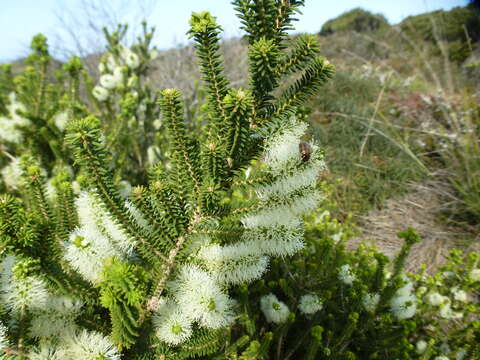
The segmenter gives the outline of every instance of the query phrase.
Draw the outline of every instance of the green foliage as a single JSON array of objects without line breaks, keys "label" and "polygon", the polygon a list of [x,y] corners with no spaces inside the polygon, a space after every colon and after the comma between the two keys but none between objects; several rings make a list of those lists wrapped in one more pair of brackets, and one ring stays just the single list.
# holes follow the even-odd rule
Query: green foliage
[{"label": "green foliage", "polygon": [[[461,136],[452,136],[441,145],[433,145],[436,150],[441,154],[441,160],[447,168],[451,169],[448,178],[456,193],[458,200],[450,206],[450,214],[454,221],[463,222],[475,226],[479,224],[480,220],[480,209],[479,205],[480,197],[480,184],[478,174],[480,174],[480,164],[479,160],[480,146],[480,109],[473,98],[465,95],[459,104],[444,115],[447,124],[452,122],[447,120],[454,119],[453,123],[454,127]],[[468,112],[463,113],[461,109],[468,109]]]},{"label": "green foliage", "polygon": [[11,65],[7,64],[2,64],[0,67],[0,114],[3,115],[7,113],[7,109],[8,99],[7,94],[11,92],[14,88],[12,71],[11,70]]},{"label": "green foliage", "polygon": [[[246,332],[257,338],[258,347],[267,344],[254,329],[264,329],[275,334],[268,346],[268,355],[260,358],[273,359],[354,359],[378,358],[393,359],[423,359],[448,354],[452,356],[460,352],[477,351],[475,340],[477,333],[475,322],[463,321],[458,322],[441,306],[431,304],[430,295],[439,290],[445,295],[445,306],[463,310],[463,318],[474,319],[479,310],[478,304],[462,305],[459,289],[469,296],[476,293],[476,285],[469,280],[469,273],[478,260],[478,254],[466,255],[459,251],[452,252],[448,264],[441,268],[438,274],[431,276],[423,273],[419,275],[408,275],[408,282],[418,302],[416,314],[408,319],[397,319],[392,313],[392,299],[406,291],[405,282],[406,278],[402,271],[402,264],[412,245],[421,239],[410,229],[398,235],[406,240],[404,247],[391,264],[393,273],[387,271],[389,259],[375,249],[361,246],[354,252],[345,250],[345,242],[348,238],[349,228],[344,225],[337,226],[327,215],[317,216],[308,224],[306,249],[288,261],[277,260],[273,262],[267,277],[249,288],[241,287],[243,312],[240,322],[244,327],[240,333]],[[261,297],[273,292],[287,305],[291,313],[287,320],[279,324],[268,322],[258,307]],[[321,306],[311,313],[306,313],[302,301],[303,295],[315,295],[321,299]],[[355,275],[352,283],[343,283],[339,277],[339,267],[348,263]],[[379,301],[375,307],[366,307],[365,294],[379,294]],[[428,350],[418,351],[416,343],[421,340],[428,343]],[[448,342],[449,348],[444,350]]]},{"label": "green foliage", "polygon": [[449,59],[458,62],[463,62],[471,53],[472,45],[480,40],[480,20],[478,14],[471,5],[464,7],[456,7],[448,11],[440,10],[407,18],[400,23],[401,30],[409,36],[429,41],[437,45],[436,54],[440,54],[439,42],[446,42]]},{"label": "green foliage", "polygon": [[[382,120],[389,118],[389,109],[385,100],[381,98],[382,106],[375,113],[375,106],[382,91],[380,80],[375,78],[345,71],[339,71],[336,76],[335,84],[327,84],[323,89],[321,96],[313,98],[308,107],[316,111],[311,115],[313,132],[325,147],[329,164],[330,173],[325,177],[325,181],[333,186],[336,208],[335,213],[338,217],[350,213],[361,214],[373,208],[378,208],[388,199],[404,194],[410,182],[419,181],[425,177],[425,170],[408,154],[409,145],[403,145],[401,135],[397,129],[388,127]],[[361,148],[368,133],[369,123],[372,119],[376,120],[373,126],[376,131],[371,131],[362,155]],[[395,91],[395,87],[390,90],[387,83],[386,92]]]},{"label": "green foliage", "polygon": [[330,35],[339,32],[371,32],[386,28],[390,25],[384,16],[380,14],[373,14],[370,12],[360,8],[356,8],[342,14],[336,18],[328,21],[323,25],[320,34],[323,35]]},{"label": "green foliage", "polygon": [[128,264],[123,264],[113,257],[104,267],[104,276],[108,281],[101,283],[100,297],[100,301],[103,306],[109,309],[112,323],[112,340],[122,348],[128,348],[136,342],[136,339],[140,334],[142,304],[145,300],[147,292],[145,286],[146,276],[140,267]]},{"label": "green foliage", "polygon": [[0,200],[0,226],[2,237],[2,251],[10,251],[21,252],[29,248],[36,248],[39,244],[42,227],[34,214],[26,211],[20,199],[15,198],[7,194],[3,194]]}]

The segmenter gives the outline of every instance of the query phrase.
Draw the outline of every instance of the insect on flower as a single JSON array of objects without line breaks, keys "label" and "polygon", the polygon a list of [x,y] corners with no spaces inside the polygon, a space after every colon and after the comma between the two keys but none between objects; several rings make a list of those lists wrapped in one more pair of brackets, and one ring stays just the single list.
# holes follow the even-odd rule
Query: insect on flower
[{"label": "insect on flower", "polygon": [[312,149],[309,143],[304,142],[300,142],[299,145],[299,149],[301,156],[301,158],[303,162],[307,162],[310,158],[311,157]]}]

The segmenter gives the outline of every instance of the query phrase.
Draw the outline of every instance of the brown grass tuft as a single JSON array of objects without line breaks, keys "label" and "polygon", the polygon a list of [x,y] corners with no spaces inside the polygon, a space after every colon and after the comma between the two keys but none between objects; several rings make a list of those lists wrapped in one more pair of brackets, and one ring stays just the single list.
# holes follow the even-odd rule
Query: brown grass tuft
[{"label": "brown grass tuft", "polygon": [[439,216],[448,202],[452,200],[451,190],[445,182],[431,180],[422,184],[410,184],[411,190],[405,195],[399,198],[388,200],[382,209],[372,211],[365,216],[361,217],[361,224],[362,232],[348,243],[348,247],[353,249],[363,242],[374,245],[391,258],[398,253],[403,241],[397,238],[396,233],[403,231],[408,227],[412,227],[422,238],[422,242],[414,246],[407,261],[406,270],[414,272],[419,270],[421,264],[426,264],[428,273],[444,263],[450,249],[455,248],[462,248],[467,251],[478,250],[478,241],[467,241],[472,235],[458,228],[451,226],[440,220]]}]

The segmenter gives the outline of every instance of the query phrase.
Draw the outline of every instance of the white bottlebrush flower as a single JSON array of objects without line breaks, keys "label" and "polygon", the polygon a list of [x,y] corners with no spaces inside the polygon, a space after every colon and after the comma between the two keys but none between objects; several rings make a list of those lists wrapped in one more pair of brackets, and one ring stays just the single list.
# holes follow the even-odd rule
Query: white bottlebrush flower
[{"label": "white bottlebrush flower", "polygon": [[99,216],[98,214],[100,210],[96,204],[100,201],[97,198],[94,193],[87,191],[81,191],[78,197],[75,201],[76,206],[80,225],[89,226],[98,225],[99,221]]},{"label": "white bottlebrush flower", "polygon": [[250,229],[246,229],[242,235],[241,240],[246,243],[253,244],[253,246],[257,248],[256,253],[280,257],[289,256],[293,255],[304,248],[303,229],[301,228],[300,219],[296,218],[296,226],[288,226],[262,227],[258,227]]},{"label": "white bottlebrush flower", "polygon": [[92,282],[100,281],[104,265],[106,259],[114,256],[120,259],[124,258],[123,253],[116,249],[104,235],[94,226],[83,226],[73,231],[69,236],[69,240],[65,245],[64,257],[70,264],[77,271],[86,279]]},{"label": "white bottlebrush flower", "polygon": [[480,269],[476,268],[472,270],[471,270],[469,274],[469,278],[474,282],[480,281]]},{"label": "white bottlebrush flower", "polygon": [[100,78],[100,85],[107,89],[112,90],[118,88],[123,85],[124,78],[124,71],[122,67],[118,66],[113,69],[113,70],[112,74],[103,74]]},{"label": "white bottlebrush flower", "polygon": [[120,87],[124,82],[124,70],[122,67],[118,66],[113,70],[113,74],[112,74],[116,88]]},{"label": "white bottlebrush flower", "polygon": [[23,140],[23,136],[20,130],[16,128],[16,122],[15,122],[11,119],[3,117],[0,117],[0,140],[7,142],[16,143],[21,143]]},{"label": "white bottlebrush flower", "polygon": [[276,181],[271,184],[258,187],[255,188],[256,193],[259,198],[263,200],[276,197],[282,196],[286,196],[295,191],[302,188],[310,187],[314,186],[319,173],[319,168],[310,166],[303,170],[291,176],[282,177]]},{"label": "white bottlebrush flower", "polygon": [[193,320],[197,321],[201,326],[214,329],[227,326],[234,322],[235,315],[233,309],[234,305],[234,301],[220,289],[219,285],[212,276],[205,271],[194,265],[189,264],[182,266],[176,279],[170,283],[170,289],[176,301],[186,316]]},{"label": "white bottlebrush flower", "polygon": [[104,74],[107,70],[107,68],[104,61],[100,61],[98,65],[98,69],[100,74]]},{"label": "white bottlebrush flower", "polygon": [[106,60],[106,68],[107,70],[112,71],[118,66],[117,60],[115,58],[112,54],[109,54]]},{"label": "white bottlebrush flower", "polygon": [[80,312],[84,304],[79,300],[70,298],[66,296],[62,296],[52,295],[49,300],[48,305],[48,309],[58,314],[63,315],[77,316]]},{"label": "white bottlebrush flower", "polygon": [[318,296],[313,294],[307,294],[303,296],[300,298],[299,309],[303,314],[309,315],[313,314],[319,311],[323,308],[323,303],[322,299]]},{"label": "white bottlebrush flower", "polygon": [[121,56],[127,66],[132,69],[136,69],[140,65],[140,61],[138,55],[136,54],[130,49],[126,47],[123,47],[121,51]]},{"label": "white bottlebrush flower", "polygon": [[64,359],[93,360],[103,359],[104,360],[120,360],[121,356],[115,345],[110,340],[99,333],[95,332],[91,332],[84,330],[77,333],[73,336],[66,339],[65,344],[62,350]]},{"label": "white bottlebrush flower", "polygon": [[10,92],[8,96],[10,102],[7,108],[11,116],[19,116],[18,111],[22,112],[26,112],[26,107],[22,103],[18,101],[17,96],[15,92]]},{"label": "white bottlebrush flower", "polygon": [[26,310],[35,311],[44,309],[47,305],[49,296],[46,285],[43,280],[37,278],[32,276],[28,276],[19,278],[14,274],[13,269],[17,261],[14,256],[7,256],[0,264],[0,269],[2,269],[0,280],[0,299],[7,310],[15,313]]},{"label": "white bottlebrush flower", "polygon": [[10,346],[7,333],[7,329],[1,322],[0,324],[0,352],[4,352],[2,351]]},{"label": "white bottlebrush flower", "polygon": [[426,341],[422,340],[418,340],[416,344],[416,350],[417,354],[421,355],[422,354],[426,351],[428,345]]},{"label": "white bottlebrush flower", "polygon": [[256,244],[252,242],[240,242],[235,244],[222,246],[215,244],[202,247],[198,253],[198,257],[203,260],[209,270],[217,280],[221,283],[238,284],[255,280],[260,278],[266,270],[268,266],[268,258],[259,253]]},{"label": "white bottlebrush flower", "polygon": [[445,356],[441,355],[442,356],[438,356],[433,359],[435,360],[449,360],[449,358]]},{"label": "white bottlebrush flower", "polygon": [[389,304],[393,315],[399,320],[409,319],[415,315],[417,308],[417,299],[413,291],[413,283],[405,277],[402,278],[406,281],[404,286],[396,291],[394,295],[390,300]]},{"label": "white bottlebrush flower", "polygon": [[54,185],[53,186],[54,181],[54,177],[52,177],[48,179],[46,183],[46,190],[45,192],[46,198],[52,202],[54,201],[57,195],[57,191]]},{"label": "white bottlebrush flower", "polygon": [[451,349],[449,345],[446,343],[442,343],[439,348],[439,349],[443,354],[447,354],[451,353]]},{"label": "white bottlebrush flower", "polygon": [[27,127],[32,123],[27,119],[18,113],[21,112],[26,112],[26,109],[24,105],[17,101],[16,94],[12,91],[9,95],[9,99],[10,103],[6,106],[9,113],[8,117],[0,117],[0,140],[7,141],[5,142],[19,143],[23,141],[23,135],[19,128],[20,127]]},{"label": "white bottlebrush flower", "polygon": [[333,234],[331,237],[334,243],[334,244],[338,244],[339,243],[341,239],[343,234],[342,232],[338,232],[338,233]]},{"label": "white bottlebrush flower", "polygon": [[46,286],[44,282],[33,277],[27,277],[23,279],[12,279],[12,283],[8,286],[2,286],[2,290],[1,298],[6,307],[9,311],[18,312],[22,311],[27,308],[33,310],[41,309],[45,306],[48,296]]},{"label": "white bottlebrush flower", "polygon": [[[149,233],[153,232],[153,230],[148,223],[148,222],[145,217],[135,205],[128,200],[125,200],[125,207],[130,215],[140,227],[141,227]],[[129,251],[133,250],[133,247],[134,243],[128,239],[127,240],[130,245],[128,248]]]},{"label": "white bottlebrush flower", "polygon": [[147,150],[147,160],[149,165],[151,166],[157,163],[160,159],[160,153],[161,155],[160,149],[158,146],[154,145],[150,146],[149,146]]},{"label": "white bottlebrush flower", "polygon": [[353,273],[350,265],[348,264],[344,264],[346,265],[342,265],[338,274],[338,279],[343,283],[347,285],[352,285],[356,278],[355,274]]},{"label": "white bottlebrush flower", "polygon": [[439,306],[449,301],[449,299],[445,296],[443,296],[437,292],[433,292],[435,293],[429,293],[426,297],[428,303],[434,306]]},{"label": "white bottlebrush flower", "polygon": [[19,158],[13,158],[9,164],[4,167],[1,171],[1,175],[4,181],[8,188],[13,189],[18,189],[20,182],[22,171],[20,165]]},{"label": "white bottlebrush flower", "polygon": [[133,252],[135,244],[135,240],[130,237],[118,224],[110,214],[104,211],[101,218],[102,224],[105,230],[105,234],[111,239],[116,248],[120,250],[123,255],[130,256]]},{"label": "white bottlebrush flower", "polygon": [[396,294],[398,296],[406,296],[410,295],[413,291],[414,289],[413,282],[410,281],[406,276],[402,276],[402,280],[403,279],[405,283],[401,288],[397,289]]},{"label": "white bottlebrush flower", "polygon": [[159,53],[157,49],[152,49],[151,51],[150,49],[149,56],[151,60],[155,60],[158,57]]},{"label": "white bottlebrush flower", "polygon": [[59,130],[63,132],[64,131],[69,120],[69,116],[67,111],[63,111],[54,115],[53,120],[53,121],[55,125]]},{"label": "white bottlebrush flower", "polygon": [[261,297],[260,302],[261,309],[267,321],[272,323],[279,324],[284,323],[287,319],[290,313],[289,309],[288,309],[287,305],[282,302],[273,294],[269,294]]},{"label": "white bottlebrush flower", "polygon": [[159,130],[161,128],[162,124],[162,120],[159,118],[158,118],[153,121],[153,126],[155,130]]},{"label": "white bottlebrush flower", "polygon": [[399,320],[409,319],[415,315],[417,307],[416,301],[416,297],[412,294],[408,296],[397,296],[393,297],[390,301],[390,305],[393,315]]},{"label": "white bottlebrush flower", "polygon": [[64,336],[68,334],[72,335],[77,329],[76,325],[73,318],[68,317],[56,316],[56,314],[48,312],[44,312],[36,315],[32,320],[28,331],[29,337],[34,338],[47,338],[52,339],[56,338],[60,335]]},{"label": "white bottlebrush flower", "polygon": [[99,81],[101,86],[106,89],[108,90],[112,90],[116,88],[118,85],[117,79],[116,79],[114,75],[110,74],[104,74],[100,77]]},{"label": "white bottlebrush flower", "polygon": [[31,360],[66,360],[61,352],[57,350],[54,346],[47,343],[46,344],[42,344],[39,348],[35,348],[31,350],[28,354],[28,359]]},{"label": "white bottlebrush flower", "polygon": [[442,318],[447,319],[459,319],[463,317],[463,313],[459,312],[455,312],[451,307],[451,305],[450,303],[446,303],[440,308],[439,313]]},{"label": "white bottlebrush flower", "polygon": [[29,329],[29,333],[30,337],[43,338],[56,338],[59,336],[66,336],[73,335],[77,328],[75,323],[75,319],[79,314],[83,305],[82,301],[75,300],[65,296],[50,295],[50,296],[44,310],[38,313],[32,320]]},{"label": "white bottlebrush flower", "polygon": [[130,196],[132,189],[132,185],[127,180],[123,180],[119,182],[119,192],[121,197],[125,199],[129,196]]},{"label": "white bottlebrush flower", "polygon": [[30,120],[26,119],[19,113],[23,113],[27,111],[26,106],[21,103],[17,100],[16,95],[13,91],[9,95],[10,104],[7,107],[11,121],[13,121],[16,125],[25,127],[30,125],[31,124]]},{"label": "white bottlebrush flower", "polygon": [[[121,228],[110,214],[105,210],[102,202],[93,192],[83,191],[77,199],[76,204],[78,211],[79,222],[82,227],[92,228],[95,229],[105,237],[106,237],[111,247],[119,250],[123,255],[121,256],[129,256],[132,254],[135,243],[134,239],[127,235],[125,231]],[[125,187],[131,185],[126,182],[121,185]],[[126,203],[125,205],[128,211],[128,206]]]},{"label": "white bottlebrush flower", "polygon": [[103,102],[107,100],[109,96],[109,91],[105,88],[101,86],[98,85],[94,87],[92,93],[93,95],[98,101]]},{"label": "white bottlebrush flower", "polygon": [[362,303],[365,309],[369,312],[374,312],[378,304],[380,299],[380,295],[377,293],[366,293],[362,298]]},{"label": "white bottlebrush flower", "polygon": [[192,334],[192,321],[180,311],[180,308],[170,300],[163,299],[160,303],[157,311],[152,318],[156,336],[161,340],[171,345],[177,345],[189,339]]},{"label": "white bottlebrush flower", "polygon": [[73,192],[78,195],[79,194],[81,193],[81,187],[79,183],[77,182],[79,181],[74,181],[71,183]]},{"label": "white bottlebrush flower", "polygon": [[453,287],[451,290],[455,300],[462,302],[466,302],[468,301],[468,297],[467,293],[463,290],[457,288],[459,287]]},{"label": "white bottlebrush flower", "polygon": [[281,173],[286,167],[287,169],[289,163],[295,164],[300,162],[301,158],[299,150],[299,145],[301,141],[301,138],[304,134],[307,128],[307,124],[291,119],[288,127],[279,131],[280,132],[267,140],[265,155],[264,160],[265,162],[273,173]]},{"label": "white bottlebrush flower", "polygon": [[270,227],[283,225],[289,227],[298,227],[300,221],[299,217],[304,214],[309,212],[315,209],[321,197],[320,193],[316,191],[311,192],[295,198],[289,202],[259,211],[252,215],[246,215],[241,220],[242,224],[247,228],[264,227]]},{"label": "white bottlebrush flower", "polygon": [[464,360],[464,359],[467,354],[467,350],[465,349],[458,349],[456,355],[455,360]]}]

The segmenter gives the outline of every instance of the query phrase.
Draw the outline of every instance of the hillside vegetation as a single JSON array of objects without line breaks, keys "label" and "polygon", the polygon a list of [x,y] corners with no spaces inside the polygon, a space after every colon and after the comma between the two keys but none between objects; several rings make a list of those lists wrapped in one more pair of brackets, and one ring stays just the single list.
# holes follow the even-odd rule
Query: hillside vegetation
[{"label": "hillside vegetation", "polygon": [[371,32],[390,26],[387,20],[382,14],[373,14],[360,8],[356,8],[326,22],[321,29],[320,34],[324,35],[328,35],[340,32]]}]

